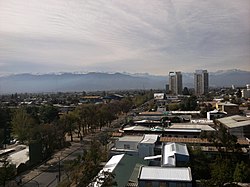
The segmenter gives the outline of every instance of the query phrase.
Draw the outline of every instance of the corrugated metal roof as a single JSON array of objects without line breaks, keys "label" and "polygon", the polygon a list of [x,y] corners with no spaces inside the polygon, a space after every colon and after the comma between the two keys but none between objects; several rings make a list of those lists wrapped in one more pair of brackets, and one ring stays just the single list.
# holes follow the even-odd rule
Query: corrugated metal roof
[{"label": "corrugated metal roof", "polygon": [[119,141],[127,141],[136,142],[140,142],[143,138],[143,136],[124,136],[120,138],[119,137]]},{"label": "corrugated metal roof", "polygon": [[165,128],[164,131],[167,132],[201,132],[201,129],[194,129],[180,128]]},{"label": "corrugated metal roof", "polygon": [[137,125],[139,126],[133,126],[124,128],[123,130],[126,131],[131,131],[129,130],[138,131],[146,131],[151,129],[148,127]]},{"label": "corrugated metal roof", "polygon": [[233,116],[217,119],[219,122],[223,124],[229,128],[235,128],[245,126],[249,126],[250,124],[250,118],[244,117],[246,116],[235,115]]},{"label": "corrugated metal roof", "polygon": [[118,164],[124,156],[126,154],[122,154],[120,155],[116,155],[111,158],[104,167],[103,170],[104,171],[113,172],[113,171]]},{"label": "corrugated metal roof", "polygon": [[171,128],[180,129],[199,129],[203,131],[215,131],[215,129],[208,125],[195,124],[191,123],[186,123],[184,124],[173,124],[173,125],[169,127],[169,128],[173,129]]},{"label": "corrugated metal roof", "polygon": [[157,142],[159,135],[151,134],[145,134],[141,142],[139,143],[143,143],[146,144],[144,143],[148,144],[146,143],[151,144],[155,144],[153,143]]},{"label": "corrugated metal roof", "polygon": [[147,167],[145,166],[141,168],[141,172],[139,178],[141,180],[153,180],[172,181],[184,181],[191,182],[192,180],[191,170],[188,166],[188,168],[174,167]]},{"label": "corrugated metal roof", "polygon": [[[142,165],[148,165],[148,161],[144,161],[143,159],[137,157],[124,154],[120,155],[117,155],[112,157],[104,167],[99,173],[95,180],[88,186],[101,187],[102,185],[102,183],[100,179],[101,178],[103,177],[103,171],[108,171],[113,173],[115,177],[115,179],[113,179],[117,182],[117,186],[122,187],[122,186],[126,186],[130,178],[133,179],[137,178],[136,177],[136,172],[139,173],[139,169],[137,167],[141,166]],[[139,164],[138,166],[136,165]]]},{"label": "corrugated metal roof", "polygon": [[166,143],[168,144],[163,144],[162,157],[162,165],[165,166],[175,166],[176,164],[176,157],[175,159],[176,154],[182,155],[189,156],[188,149],[187,151],[187,146],[185,144],[175,143]]},{"label": "corrugated metal roof", "polygon": [[[197,144],[195,143],[200,144],[210,144],[212,143],[207,140],[208,139],[194,138],[185,138],[169,137],[161,137],[160,140],[162,142],[175,142],[188,143]],[[245,139],[238,139],[237,142],[242,145],[248,145],[250,144],[249,141],[248,141]]]}]

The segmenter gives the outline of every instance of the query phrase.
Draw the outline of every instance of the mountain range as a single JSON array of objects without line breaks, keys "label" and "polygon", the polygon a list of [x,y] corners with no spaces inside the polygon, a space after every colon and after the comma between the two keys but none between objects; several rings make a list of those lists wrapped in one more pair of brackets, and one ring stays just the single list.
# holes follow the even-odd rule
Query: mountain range
[{"label": "mountain range", "polygon": [[[0,77],[0,94],[9,93],[16,93],[53,92],[59,92],[79,91],[116,90],[139,89],[165,89],[165,85],[168,84],[168,75],[164,76],[152,75],[146,73],[144,74],[115,73],[114,73],[88,72],[90,73],[60,73],[38,74],[32,74],[28,73],[20,74],[16,74],[5,76]],[[239,86],[244,86],[250,83],[250,71],[234,70],[222,70],[214,72],[209,72],[209,85],[212,87],[227,87],[232,85]],[[183,86],[189,87],[193,87],[193,73],[183,73]]]}]

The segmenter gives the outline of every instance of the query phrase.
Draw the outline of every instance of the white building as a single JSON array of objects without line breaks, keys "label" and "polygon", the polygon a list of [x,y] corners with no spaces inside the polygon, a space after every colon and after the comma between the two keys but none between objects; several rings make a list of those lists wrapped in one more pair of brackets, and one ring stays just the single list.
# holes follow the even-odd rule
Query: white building
[{"label": "white building", "polygon": [[118,154],[125,153],[131,155],[138,156],[141,158],[143,158],[147,156],[151,156],[154,155],[155,152],[154,151],[156,142],[158,141],[159,135],[151,134],[146,134],[143,136],[125,136],[118,139],[115,143],[115,147],[111,149],[111,154]]},{"label": "white building", "polygon": [[228,114],[227,113],[222,111],[219,111],[215,109],[215,110],[207,112],[207,118],[208,120],[212,120],[224,117]]},{"label": "white building", "polygon": [[179,186],[186,187],[192,187],[192,177],[191,170],[189,167],[185,168],[179,167],[158,167],[142,166],[139,174],[138,181],[138,186],[141,187],[150,186],[155,187],[164,186],[175,187]]},{"label": "white building", "polygon": [[155,145],[158,140],[159,136],[160,135],[150,134],[145,134],[143,138],[139,144],[138,143],[138,147],[139,157],[142,158],[143,158],[147,156],[153,156],[154,154]]},{"label": "white building", "polygon": [[168,143],[164,144],[163,142],[162,153],[162,167],[174,167],[178,165],[180,165],[189,161],[189,155],[188,150],[186,144],[176,143]]},{"label": "white building", "polygon": [[245,89],[241,90],[242,96],[242,97],[248,99],[246,98],[250,98],[250,84],[248,84],[246,85],[247,89]]}]

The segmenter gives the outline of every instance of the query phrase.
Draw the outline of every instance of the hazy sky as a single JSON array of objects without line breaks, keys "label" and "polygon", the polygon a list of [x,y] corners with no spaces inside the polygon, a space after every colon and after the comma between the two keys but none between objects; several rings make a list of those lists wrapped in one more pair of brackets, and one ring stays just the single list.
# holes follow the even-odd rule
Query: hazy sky
[{"label": "hazy sky", "polygon": [[221,69],[236,69],[250,70],[250,0],[245,0],[0,0],[0,73],[40,72],[80,71],[127,72],[147,72],[153,74],[165,75],[171,70],[178,70],[192,72],[196,69],[207,69],[212,72]]}]

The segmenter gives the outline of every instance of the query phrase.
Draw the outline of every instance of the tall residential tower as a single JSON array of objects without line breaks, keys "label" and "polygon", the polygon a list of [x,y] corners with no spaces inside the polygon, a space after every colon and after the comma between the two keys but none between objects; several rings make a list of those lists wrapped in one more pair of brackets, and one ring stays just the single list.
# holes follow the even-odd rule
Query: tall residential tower
[{"label": "tall residential tower", "polygon": [[182,76],[181,72],[169,72],[169,90],[171,94],[178,95],[182,94]]},{"label": "tall residential tower", "polygon": [[196,70],[194,74],[194,83],[195,95],[199,96],[202,95],[206,94],[208,93],[209,83],[209,78],[207,70]]}]

